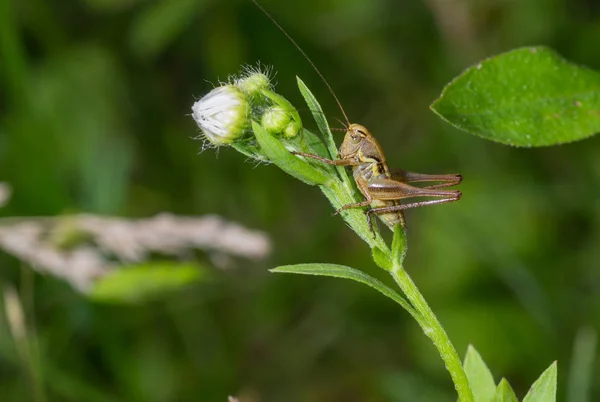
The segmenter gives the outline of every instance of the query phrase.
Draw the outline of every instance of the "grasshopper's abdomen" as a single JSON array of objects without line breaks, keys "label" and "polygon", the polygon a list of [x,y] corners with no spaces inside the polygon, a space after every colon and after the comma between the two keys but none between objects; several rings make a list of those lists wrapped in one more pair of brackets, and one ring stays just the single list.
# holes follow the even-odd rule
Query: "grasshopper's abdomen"
[{"label": "grasshopper's abdomen", "polygon": [[[393,212],[383,213],[377,215],[380,220],[393,231],[396,224],[400,223],[404,228],[405,224],[404,216],[402,211],[395,211]],[[398,202],[394,201],[374,200],[371,203],[371,208],[375,208],[391,206],[398,205]]]}]

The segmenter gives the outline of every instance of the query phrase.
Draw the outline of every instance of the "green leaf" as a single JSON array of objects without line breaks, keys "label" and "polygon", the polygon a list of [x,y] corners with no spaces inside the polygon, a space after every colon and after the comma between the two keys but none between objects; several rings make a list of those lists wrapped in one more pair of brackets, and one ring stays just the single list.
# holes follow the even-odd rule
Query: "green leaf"
[{"label": "green leaf", "polygon": [[193,264],[188,264],[164,262],[165,263],[149,263],[131,266],[124,266],[99,279],[89,293],[90,297],[97,301],[123,303],[138,303],[154,299],[164,294],[184,287],[201,279],[206,272],[200,266]]},{"label": "green leaf", "polygon": [[456,127],[487,139],[511,145],[529,147],[561,144],[586,138],[600,131],[600,73],[571,63],[561,57],[553,50],[543,47],[529,47],[514,50],[488,59],[468,69],[446,86],[441,96],[430,106],[440,117]]},{"label": "green leaf", "polygon": [[374,262],[380,267],[385,270],[392,270],[393,267],[393,263],[388,254],[377,247],[373,247],[372,250],[372,254]]},{"label": "green leaf", "polygon": [[[300,78],[298,76],[297,79],[299,89],[304,98],[323,137],[329,153],[329,157],[332,159],[336,159],[338,154],[337,148],[327,121],[320,105],[312,93]],[[350,180],[344,168],[345,167],[337,166],[336,169],[340,177],[346,186],[352,187]]]},{"label": "green leaf", "polygon": [[407,250],[407,241],[405,229],[400,224],[396,224],[394,228],[394,234],[392,244],[392,257],[393,263],[402,266]]},{"label": "green leaf", "polygon": [[304,182],[311,185],[321,185],[326,183],[329,179],[324,171],[314,167],[288,151],[280,141],[264,129],[257,123],[253,121],[252,124],[254,134],[261,148],[261,151],[266,155],[269,160],[287,173]]},{"label": "green leaf", "polygon": [[240,142],[232,142],[231,146],[244,155],[252,159],[262,162],[268,162],[268,159],[264,155],[260,154],[260,150],[254,143]]},{"label": "green leaf", "polygon": [[512,388],[506,379],[503,378],[500,382],[495,392],[493,397],[492,402],[519,402]]},{"label": "green leaf", "polygon": [[523,400],[523,402],[556,402],[557,376],[557,364],[555,360],[549,368],[544,371],[531,387],[529,391]]},{"label": "green leaf", "polygon": [[[323,142],[317,135],[306,129],[303,129],[302,134],[297,136],[294,138],[302,137],[306,144],[307,148],[313,152],[318,155],[327,155],[327,149]],[[331,173],[335,175],[334,166],[326,164],[323,164],[325,169],[329,170]]]},{"label": "green leaf", "polygon": [[378,280],[359,270],[349,267],[335,264],[313,263],[302,264],[281,266],[270,270],[270,272],[281,273],[293,273],[307,275],[326,276],[339,278],[350,279],[368,285],[398,303],[414,317],[418,320],[418,315],[411,305],[401,296],[392,289]]},{"label": "green leaf", "polygon": [[490,402],[496,391],[496,387],[493,376],[480,355],[472,345],[469,345],[467,351],[464,363],[463,365],[468,379],[470,387],[473,393],[475,402]]},{"label": "green leaf", "polygon": [[329,157],[333,159],[337,157],[337,147],[335,143],[323,111],[320,105],[312,93],[300,78],[296,76],[299,89],[307,104],[319,129],[323,136],[329,152]]}]

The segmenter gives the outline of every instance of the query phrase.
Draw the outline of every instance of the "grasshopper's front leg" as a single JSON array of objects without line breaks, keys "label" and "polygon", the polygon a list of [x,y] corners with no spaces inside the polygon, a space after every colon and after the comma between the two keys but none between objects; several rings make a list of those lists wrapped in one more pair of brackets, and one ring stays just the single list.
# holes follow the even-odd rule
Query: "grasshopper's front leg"
[{"label": "grasshopper's front leg", "polygon": [[317,155],[306,153],[293,151],[292,154],[299,156],[307,157],[313,159],[332,165],[337,166],[355,166],[361,163],[351,159],[343,159],[333,160],[321,157]]}]

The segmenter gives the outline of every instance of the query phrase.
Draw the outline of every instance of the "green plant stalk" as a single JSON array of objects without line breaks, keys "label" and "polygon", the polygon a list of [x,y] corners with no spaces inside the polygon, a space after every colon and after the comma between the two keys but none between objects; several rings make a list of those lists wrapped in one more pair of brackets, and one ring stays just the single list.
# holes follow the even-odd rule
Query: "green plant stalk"
[{"label": "green plant stalk", "polygon": [[394,260],[394,265],[390,273],[397,284],[420,316],[417,321],[423,330],[426,336],[430,338],[437,349],[446,367],[450,374],[459,397],[459,401],[464,402],[473,402],[474,400],[462,363],[455,349],[443,327],[420,292],[417,287],[403,267],[402,264]]},{"label": "green plant stalk", "polygon": [[[404,229],[398,225],[394,230],[394,239],[391,250],[378,232],[375,237],[368,226],[363,211],[352,209],[342,213],[342,217],[357,234],[362,239],[373,249],[375,263],[390,273],[415,310],[416,314],[410,312],[424,332],[432,341],[437,349],[449,372],[461,402],[474,402],[474,397],[460,359],[446,332],[415,284],[403,268],[402,264],[407,249]],[[325,185],[319,186],[336,209],[344,205],[359,201],[351,183],[344,169],[338,168],[338,178],[330,181]],[[337,152],[333,138],[327,122],[323,117],[322,109],[308,88],[298,79],[300,88],[311,110],[323,136],[331,158],[335,158]],[[375,259],[375,249],[384,256],[386,263],[382,264]]]}]

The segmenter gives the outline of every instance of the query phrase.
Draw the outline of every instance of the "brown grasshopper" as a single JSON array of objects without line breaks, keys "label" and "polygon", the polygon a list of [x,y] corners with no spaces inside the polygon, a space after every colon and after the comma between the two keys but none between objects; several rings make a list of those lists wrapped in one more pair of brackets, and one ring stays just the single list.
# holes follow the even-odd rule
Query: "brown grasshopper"
[{"label": "brown grasshopper", "polygon": [[[417,173],[401,170],[390,170],[380,145],[373,135],[364,126],[357,124],[349,124],[339,152],[339,159],[331,160],[316,155],[296,152],[296,155],[312,158],[331,165],[352,167],[354,180],[366,200],[345,205],[338,209],[335,214],[350,208],[370,207],[366,212],[369,227],[373,232],[371,215],[376,214],[390,228],[399,223],[405,227],[405,221],[402,211],[411,208],[456,201],[460,199],[462,192],[455,190],[446,191],[437,189],[459,184],[462,180],[462,176],[457,174],[433,175]],[[438,197],[438,199],[420,201],[400,204],[400,200],[418,197]],[[409,184],[420,182],[439,182],[438,184],[416,187]]]},{"label": "brown grasshopper", "polygon": [[[314,159],[331,165],[352,167],[354,179],[358,188],[365,197],[364,201],[345,205],[338,209],[334,215],[346,209],[371,207],[365,211],[369,227],[374,235],[371,216],[375,213],[391,230],[397,223],[406,226],[402,210],[424,206],[458,201],[461,196],[461,192],[457,190],[438,190],[442,188],[457,185],[462,181],[462,176],[458,174],[432,175],[416,173],[402,170],[390,170],[381,146],[372,134],[364,126],[357,124],[351,124],[339,100],[328,82],[320,72],[312,61],[294,40],[256,0],[252,0],[255,4],[285,35],[308,61],[323,81],[335,99],[347,123],[346,132],[343,142],[339,149],[339,159],[332,160],[316,155],[306,153],[294,152],[295,155]],[[400,204],[401,199],[435,197],[436,199],[425,200]],[[408,183],[439,182],[436,184],[417,187]]]}]

